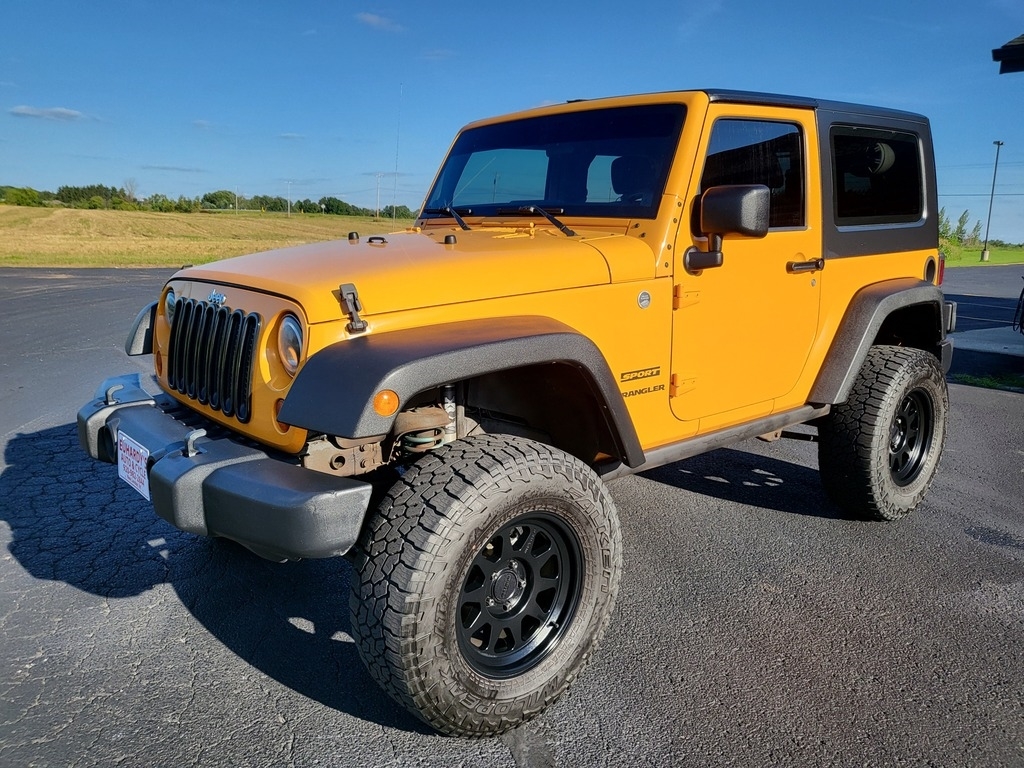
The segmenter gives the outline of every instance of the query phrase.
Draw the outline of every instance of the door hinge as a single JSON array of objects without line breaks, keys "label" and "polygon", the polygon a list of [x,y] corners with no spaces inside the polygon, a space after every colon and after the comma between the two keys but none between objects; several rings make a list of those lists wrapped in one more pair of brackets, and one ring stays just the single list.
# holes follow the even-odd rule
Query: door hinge
[{"label": "door hinge", "polygon": [[700,291],[684,291],[682,284],[678,284],[673,287],[673,309],[679,309],[691,306],[699,302]]},{"label": "door hinge", "polygon": [[677,374],[672,374],[670,378],[670,397],[675,397],[692,391],[696,389],[697,377],[691,377],[685,378]]}]

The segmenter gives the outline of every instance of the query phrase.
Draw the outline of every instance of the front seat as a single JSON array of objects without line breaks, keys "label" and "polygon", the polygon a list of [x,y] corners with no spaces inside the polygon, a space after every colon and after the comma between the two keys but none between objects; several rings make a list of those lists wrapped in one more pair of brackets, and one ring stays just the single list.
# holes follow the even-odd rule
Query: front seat
[{"label": "front seat", "polygon": [[611,165],[611,180],[613,189],[617,195],[620,202],[649,205],[653,202],[655,176],[654,167],[648,157],[639,155],[633,156],[627,155],[615,158]]}]

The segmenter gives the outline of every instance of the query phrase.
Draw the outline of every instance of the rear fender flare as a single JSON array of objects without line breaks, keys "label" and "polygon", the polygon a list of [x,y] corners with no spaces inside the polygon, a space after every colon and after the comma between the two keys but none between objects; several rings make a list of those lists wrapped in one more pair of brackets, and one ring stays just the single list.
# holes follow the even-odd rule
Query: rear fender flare
[{"label": "rear fender flare", "polygon": [[913,278],[904,278],[885,281],[864,287],[855,294],[844,316],[811,392],[809,403],[832,404],[845,401],[862,366],[886,319],[895,312],[914,306],[934,306],[935,322],[934,347],[925,349],[941,358],[945,334],[943,319],[944,298],[941,290],[931,283]]}]

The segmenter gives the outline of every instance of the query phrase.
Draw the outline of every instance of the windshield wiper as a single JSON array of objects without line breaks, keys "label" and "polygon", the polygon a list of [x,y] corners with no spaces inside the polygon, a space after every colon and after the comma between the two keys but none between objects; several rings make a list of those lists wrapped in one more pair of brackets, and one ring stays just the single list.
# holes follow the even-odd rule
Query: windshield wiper
[{"label": "windshield wiper", "polygon": [[[498,215],[518,214],[522,215],[527,214],[539,214],[567,236],[574,237],[577,233],[555,217],[551,212],[537,206],[532,205],[515,208],[503,209],[499,209]],[[562,213],[562,209],[552,209],[558,213]]]},{"label": "windshield wiper", "polygon": [[[446,206],[437,208],[426,208],[421,212],[427,214],[444,214],[452,217],[463,230],[468,231],[471,229],[463,219],[459,212],[451,206]],[[472,210],[464,207],[463,212],[467,215],[472,215]]]}]

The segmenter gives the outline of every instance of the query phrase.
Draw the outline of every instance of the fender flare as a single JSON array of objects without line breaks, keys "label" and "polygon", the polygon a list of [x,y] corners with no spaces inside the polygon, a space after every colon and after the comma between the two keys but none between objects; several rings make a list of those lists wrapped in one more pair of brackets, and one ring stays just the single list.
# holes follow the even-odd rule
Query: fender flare
[{"label": "fender flare", "polygon": [[945,339],[945,328],[942,320],[944,300],[941,290],[932,283],[914,278],[901,278],[868,285],[855,294],[843,318],[811,392],[808,402],[822,404],[833,404],[845,401],[874,341],[886,319],[894,312],[911,306],[930,305],[934,306],[937,343],[932,351],[941,357],[941,348]]},{"label": "fender flare", "polygon": [[125,351],[128,356],[135,356],[153,353],[153,331],[155,324],[157,302],[154,301],[142,309],[137,316],[129,332],[125,345]]},{"label": "fender flare", "polygon": [[636,431],[608,363],[593,341],[557,320],[538,315],[463,321],[354,337],[326,347],[306,360],[295,379],[281,409],[278,420],[298,427],[352,439],[376,437],[388,434],[396,417],[382,417],[372,409],[374,393],[387,388],[397,393],[402,404],[426,389],[483,375],[542,363],[558,363],[573,366],[582,371],[603,411],[602,416],[616,444],[620,460],[632,467],[643,463],[643,454]]}]

